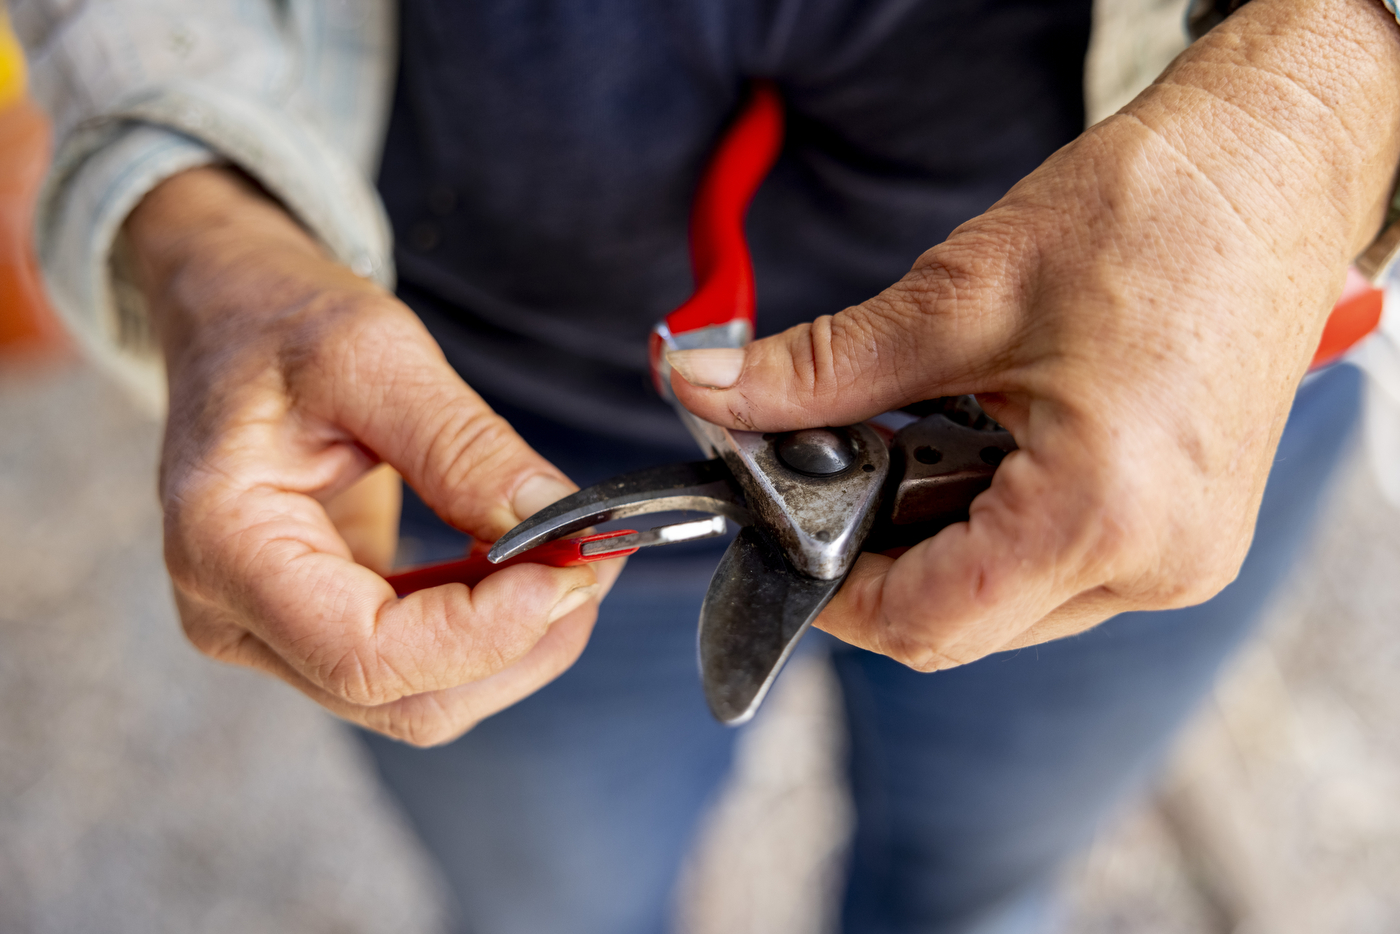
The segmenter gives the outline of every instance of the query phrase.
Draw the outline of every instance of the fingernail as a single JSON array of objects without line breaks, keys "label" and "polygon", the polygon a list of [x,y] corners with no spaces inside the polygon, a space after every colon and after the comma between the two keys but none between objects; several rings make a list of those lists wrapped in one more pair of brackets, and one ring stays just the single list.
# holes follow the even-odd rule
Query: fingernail
[{"label": "fingernail", "polygon": [[595,596],[599,589],[596,584],[574,589],[568,592],[551,611],[547,623],[551,624],[577,609]]},{"label": "fingernail", "polygon": [[667,362],[691,385],[714,389],[730,388],[739,378],[745,361],[745,350],[741,348],[708,348],[670,351],[666,355]]},{"label": "fingernail", "polygon": [[536,475],[524,482],[517,490],[512,500],[512,509],[519,520],[523,520],[560,499],[575,492],[575,487],[555,477],[547,475]]}]

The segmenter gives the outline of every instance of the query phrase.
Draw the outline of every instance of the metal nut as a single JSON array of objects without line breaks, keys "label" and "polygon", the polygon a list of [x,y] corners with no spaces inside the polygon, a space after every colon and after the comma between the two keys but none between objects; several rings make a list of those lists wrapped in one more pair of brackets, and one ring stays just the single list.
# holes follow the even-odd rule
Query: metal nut
[{"label": "metal nut", "polygon": [[849,468],[855,459],[856,452],[849,439],[844,434],[825,428],[813,428],[787,433],[779,437],[775,444],[776,455],[786,467],[807,476],[822,477],[835,475]]}]

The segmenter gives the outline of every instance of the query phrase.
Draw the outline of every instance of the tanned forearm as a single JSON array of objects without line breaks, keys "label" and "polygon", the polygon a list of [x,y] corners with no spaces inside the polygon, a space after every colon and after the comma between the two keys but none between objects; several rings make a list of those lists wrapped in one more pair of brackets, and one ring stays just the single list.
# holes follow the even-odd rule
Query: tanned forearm
[{"label": "tanned forearm", "polygon": [[1235,576],[1248,550],[1262,495],[1293,400],[1350,262],[1378,231],[1400,157],[1400,27],[1377,0],[1253,0],[1180,56],[1162,78],[1126,107],[1059,151],[991,208],[927,252],[901,282],[863,304],[735,351],[683,351],[671,355],[676,393],[692,411],[715,422],[766,431],[855,421],[920,399],[971,392],[1015,435],[1019,450],[1002,461],[990,490],[974,501],[971,516],[897,558],[865,556],[817,624],[847,640],[927,670],[965,663],[990,652],[1076,633],[1116,613],[1190,605],[1212,597]]}]

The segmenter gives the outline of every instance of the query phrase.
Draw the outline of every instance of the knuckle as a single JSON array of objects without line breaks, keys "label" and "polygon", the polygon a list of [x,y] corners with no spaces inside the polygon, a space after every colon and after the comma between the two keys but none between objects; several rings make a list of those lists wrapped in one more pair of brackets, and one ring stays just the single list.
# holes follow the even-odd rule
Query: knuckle
[{"label": "knuckle", "polygon": [[959,305],[1003,284],[1007,246],[1004,239],[986,228],[939,244],[922,254],[908,273],[888,291],[893,307],[922,314],[947,312]]},{"label": "knuckle", "polygon": [[889,311],[934,313],[957,302],[959,298],[973,291],[975,277],[958,261],[959,257],[948,255],[948,250],[935,247],[923,254],[906,275],[884,293],[886,306]]},{"label": "knuckle", "polygon": [[420,748],[429,748],[442,745],[455,739],[465,732],[465,728],[459,728],[443,719],[415,717],[409,720],[401,733],[402,742]]},{"label": "knuckle", "polygon": [[1221,534],[1221,512],[1199,488],[1200,484],[1181,483],[1173,474],[1141,469],[1135,458],[1122,452],[1123,445],[1095,444],[1095,465],[1086,468],[1081,515],[1088,517],[1082,560],[1084,589],[1102,584],[1140,609],[1151,610],[1190,606],[1210,600],[1235,579],[1248,549],[1249,534]]},{"label": "knuckle", "polygon": [[167,535],[164,550],[165,567],[175,593],[196,593],[199,588],[199,581],[195,562],[185,549]]},{"label": "knuckle", "polygon": [[396,702],[407,696],[406,682],[373,648],[357,645],[320,664],[314,661],[309,666],[316,675],[317,682],[326,690],[342,700],[355,705],[376,707]]},{"label": "knuckle", "polygon": [[795,327],[788,343],[792,381],[805,389],[808,396],[818,401],[834,395],[839,389],[832,339],[833,316],[827,315]]},{"label": "knuckle", "polygon": [[1163,524],[1162,505],[1152,478],[1143,474],[1108,432],[1089,430],[1077,432],[1077,448],[1066,462],[1056,465],[1055,475],[1075,477],[1072,484],[1039,491],[1042,496],[1052,492],[1061,498],[1062,508],[1043,514],[1044,533],[1055,545],[1046,552],[1057,557],[1061,574],[1072,574],[1079,589],[1087,589],[1124,576],[1137,577],[1150,567],[1161,546]]},{"label": "knuckle", "polygon": [[230,664],[247,664],[247,643],[256,637],[209,608],[195,606],[190,601],[177,597],[177,609],[182,631],[189,642],[198,652],[211,659]]},{"label": "knuckle", "polygon": [[909,663],[909,667],[924,673],[930,673],[951,668],[959,667],[973,660],[972,658],[966,658],[933,649],[926,649],[922,657]]},{"label": "knuckle", "polygon": [[429,748],[443,745],[458,738],[475,726],[479,720],[454,718],[434,694],[424,694],[405,699],[390,711],[387,721],[380,729],[397,740],[419,748]]},{"label": "knuckle", "polygon": [[493,638],[478,640],[472,647],[474,666],[488,676],[504,670],[527,654],[538,641],[542,633],[533,625],[524,625],[515,627],[503,627],[497,630]]},{"label": "knuckle", "polygon": [[892,651],[887,653],[892,659],[913,670],[923,673],[929,673],[938,670],[938,659],[942,656],[938,651],[923,643],[906,640]]},{"label": "knuckle", "polygon": [[897,310],[892,310],[889,302],[881,297],[859,306],[844,311],[830,319],[828,343],[832,360],[827,389],[832,396],[855,385],[874,385],[892,376],[899,377],[903,368],[896,365],[897,360],[905,356],[898,350],[911,336],[907,318]]},{"label": "knuckle", "polygon": [[876,649],[880,653],[916,671],[926,673],[962,664],[951,656],[939,638],[923,630],[912,632],[903,630],[887,628],[882,636]]},{"label": "knuckle", "polygon": [[1168,609],[1192,606],[1204,603],[1216,596],[1237,578],[1242,561],[1232,561],[1224,556],[1211,559],[1199,559],[1186,562],[1173,573],[1162,577],[1158,582],[1152,595],[1157,608]]},{"label": "knuckle", "polygon": [[180,614],[182,631],[193,647],[202,654],[209,658],[222,661],[227,660],[230,654],[231,642],[230,634],[224,627],[213,625],[195,615],[182,610]]},{"label": "knuckle", "polygon": [[929,673],[961,666],[974,659],[964,658],[951,652],[945,647],[923,643],[907,645],[896,655],[890,655],[893,659],[918,672]]},{"label": "knuckle", "polygon": [[884,379],[893,369],[886,359],[890,338],[901,340],[902,329],[889,323],[894,314],[887,311],[888,304],[877,299],[832,315],[826,315],[793,328],[786,343],[786,359],[780,363],[788,368],[786,383],[802,388],[811,401],[819,405],[837,400],[869,379]]},{"label": "knuckle", "polygon": [[184,509],[167,507],[164,520],[163,537],[163,554],[166,567],[173,586],[177,592],[196,593],[200,592],[200,554],[202,550],[196,542],[200,531],[197,521],[190,523],[188,513]]}]

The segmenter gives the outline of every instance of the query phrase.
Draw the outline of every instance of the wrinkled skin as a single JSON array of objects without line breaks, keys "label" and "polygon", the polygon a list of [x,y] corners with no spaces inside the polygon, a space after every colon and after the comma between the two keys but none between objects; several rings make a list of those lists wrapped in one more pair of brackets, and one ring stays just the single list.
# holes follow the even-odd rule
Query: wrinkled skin
[{"label": "wrinkled skin", "polygon": [[1186,52],[1152,89],[1051,157],[996,205],[923,255],[904,279],[868,302],[737,350],[672,353],[675,391],[693,412],[724,425],[767,431],[857,421],[921,399],[971,392],[1014,435],[1020,450],[1007,458],[969,517],[895,559],[867,554],[817,624],[842,639],[927,671],[965,664],[988,654],[1078,633],[1119,612],[1183,607],[1209,599],[1234,578],[1248,549],[1268,473],[1296,391],[1351,261],[1378,230],[1399,152],[1400,33],[1391,15],[1374,2],[1256,0]]},{"label": "wrinkled skin", "polygon": [[[677,359],[676,393],[697,413],[730,426],[781,429],[855,421],[906,402],[973,391],[1020,444],[963,522],[895,559],[867,554],[819,623],[837,636],[927,671],[1080,631],[1119,611],[1181,606],[1209,598],[1234,576],[1247,549],[1273,451],[1347,263],[1377,230],[1400,151],[1400,29],[1375,0],[1252,0],[1127,109],[1059,152],[991,209],[930,250],[903,280],[869,302],[753,345],[745,354]],[[577,658],[616,567],[504,569],[473,589],[453,584],[397,599],[382,578],[394,546],[399,473],[450,523],[486,541],[574,487],[528,447],[453,373],[420,323],[393,297],[338,266],[278,206],[233,172],[210,167],[166,180],[135,210],[125,229],[169,364],[171,410],[161,469],[167,559],[186,633],[207,655],[274,673],[344,718],[416,744],[442,743],[548,682]]]},{"label": "wrinkled skin", "polygon": [[447,522],[489,542],[532,512],[577,488],[531,449],[462,382],[414,314],[390,295],[336,265],[281,209],[239,176],[225,169],[200,169],[172,178],[145,199],[126,225],[166,355],[170,387],[170,412],[161,464],[160,493],[165,512],[166,557],[182,622],[193,644],[211,657],[272,672],[348,720],[422,746],[445,741],[542,686],[571,664],[587,641],[601,594],[620,570],[620,561],[566,570],[527,565],[502,570],[472,589],[456,583],[398,598],[383,578],[396,546],[400,472]]}]

